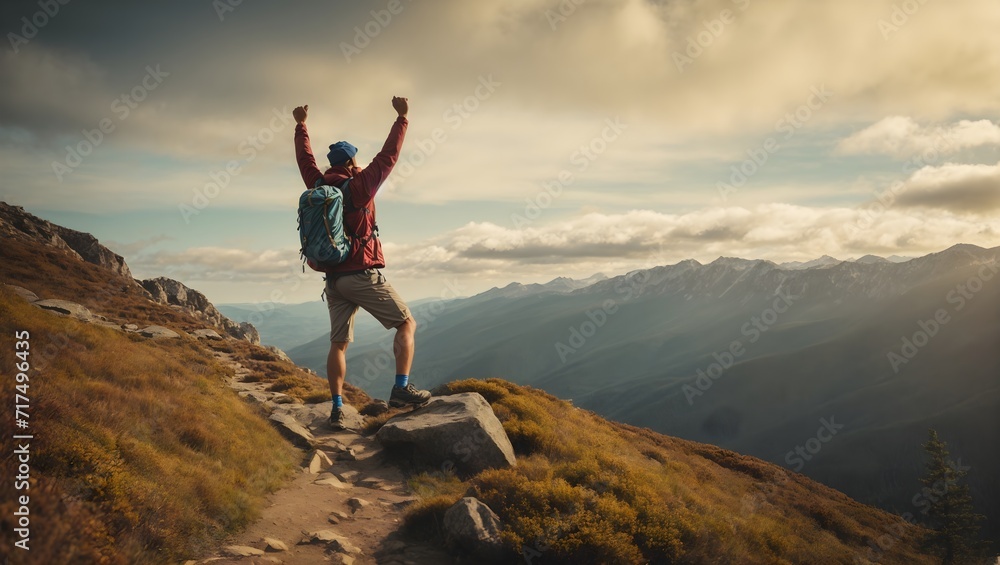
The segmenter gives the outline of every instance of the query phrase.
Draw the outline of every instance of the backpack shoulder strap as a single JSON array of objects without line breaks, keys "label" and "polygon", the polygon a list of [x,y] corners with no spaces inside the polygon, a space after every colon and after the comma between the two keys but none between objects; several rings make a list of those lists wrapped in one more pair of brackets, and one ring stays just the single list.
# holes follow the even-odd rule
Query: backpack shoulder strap
[{"label": "backpack shoulder strap", "polygon": [[339,188],[340,188],[345,206],[345,208],[354,208],[352,201],[351,193],[349,189],[349,185],[353,178],[351,177],[346,179]]}]

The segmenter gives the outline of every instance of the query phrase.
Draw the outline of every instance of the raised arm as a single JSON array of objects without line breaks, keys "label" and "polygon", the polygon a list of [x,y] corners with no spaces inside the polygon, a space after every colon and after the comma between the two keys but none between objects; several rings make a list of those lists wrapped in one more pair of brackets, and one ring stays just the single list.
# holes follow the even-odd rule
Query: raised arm
[{"label": "raised arm", "polygon": [[297,123],[295,130],[294,139],[296,158],[302,178],[307,188],[311,188],[315,186],[317,180],[323,177],[323,174],[317,165],[315,158],[311,149],[308,133],[305,123],[307,117],[308,105],[296,107],[293,112],[293,116]]},{"label": "raised arm", "polygon": [[372,161],[355,179],[352,183],[352,197],[356,205],[363,206],[374,198],[380,187],[388,177],[399,157],[408,125],[408,99],[399,97],[393,97],[392,104],[397,113],[397,117],[381,150]]}]

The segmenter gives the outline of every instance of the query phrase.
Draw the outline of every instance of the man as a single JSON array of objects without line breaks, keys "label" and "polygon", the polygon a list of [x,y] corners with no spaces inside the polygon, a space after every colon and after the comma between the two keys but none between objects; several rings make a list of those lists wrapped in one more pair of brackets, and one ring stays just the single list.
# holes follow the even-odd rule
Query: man
[{"label": "man", "polygon": [[331,322],[331,346],[327,361],[328,379],[333,400],[330,424],[336,430],[344,429],[342,389],[346,374],[346,350],[353,337],[354,319],[359,307],[369,312],[387,329],[395,328],[394,351],[396,362],[396,381],[391,391],[389,405],[396,407],[425,404],[431,397],[430,392],[416,389],[408,381],[414,350],[415,321],[409,309],[380,271],[385,265],[377,231],[374,197],[398,160],[407,127],[408,98],[393,97],[392,104],[398,116],[382,149],[367,168],[358,168],[356,147],[343,141],[331,145],[327,156],[331,167],[324,172],[320,171],[312,152],[305,123],[309,105],[294,108],[293,116],[297,123],[294,138],[297,162],[307,189],[323,184],[341,187],[349,178],[348,201],[344,214],[345,229],[354,236],[350,253],[346,261],[327,272],[325,293]]}]

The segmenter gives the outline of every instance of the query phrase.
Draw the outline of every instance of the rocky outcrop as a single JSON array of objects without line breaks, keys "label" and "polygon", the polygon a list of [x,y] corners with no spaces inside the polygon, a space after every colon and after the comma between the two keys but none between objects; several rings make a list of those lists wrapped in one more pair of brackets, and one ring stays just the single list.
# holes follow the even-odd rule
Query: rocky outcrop
[{"label": "rocky outcrop", "polygon": [[151,325],[153,326],[148,326],[138,331],[139,335],[147,338],[156,339],[175,339],[180,337],[180,334],[168,328],[161,326]]},{"label": "rocky outcrop", "polygon": [[269,417],[270,422],[276,427],[280,434],[296,446],[305,449],[310,448],[315,440],[313,434],[293,417],[286,413],[272,413]]},{"label": "rocky outcrop", "polygon": [[496,563],[503,559],[503,543],[500,536],[502,525],[497,515],[485,504],[473,497],[464,497],[446,511],[443,521],[446,540],[450,545],[458,547],[474,555],[478,562]]},{"label": "rocky outcrop", "polygon": [[215,307],[202,293],[190,288],[178,281],[163,277],[140,281],[141,286],[148,292],[154,301],[161,303],[180,307],[197,318],[218,328],[227,335],[259,345],[260,337],[255,327],[247,322],[237,323],[224,316]]},{"label": "rocky outcrop", "polygon": [[0,202],[0,235],[15,238],[29,239],[61,250],[82,260],[102,267],[123,278],[129,284],[135,284],[130,271],[123,257],[103,246],[93,235],[63,227],[41,219],[27,212],[23,208]]},{"label": "rocky outcrop", "polygon": [[52,299],[34,301],[33,305],[43,309],[84,321],[91,321],[95,316],[85,307],[79,304],[69,301]]},{"label": "rocky outcrop", "polygon": [[376,438],[388,451],[403,460],[445,472],[456,471],[459,475],[470,476],[486,469],[510,467],[516,464],[512,445],[488,402],[479,393],[464,393],[448,396],[434,397],[425,406],[389,419],[377,433]]}]

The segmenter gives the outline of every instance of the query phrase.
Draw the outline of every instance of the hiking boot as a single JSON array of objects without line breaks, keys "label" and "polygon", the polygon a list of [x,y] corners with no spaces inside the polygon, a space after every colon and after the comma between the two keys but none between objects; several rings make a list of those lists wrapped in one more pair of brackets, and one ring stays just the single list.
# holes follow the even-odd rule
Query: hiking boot
[{"label": "hiking boot", "polygon": [[347,428],[346,423],[346,417],[342,409],[335,406],[332,409],[329,421],[331,428],[336,431],[344,430]]},{"label": "hiking boot", "polygon": [[416,389],[411,383],[404,387],[394,385],[392,389],[389,401],[389,405],[393,407],[400,408],[406,406],[420,406],[427,403],[431,397],[430,391]]}]

